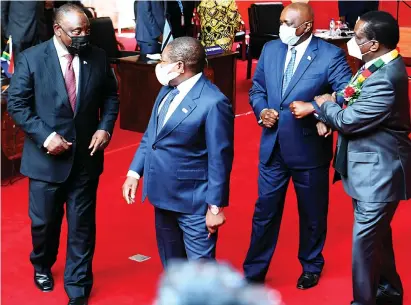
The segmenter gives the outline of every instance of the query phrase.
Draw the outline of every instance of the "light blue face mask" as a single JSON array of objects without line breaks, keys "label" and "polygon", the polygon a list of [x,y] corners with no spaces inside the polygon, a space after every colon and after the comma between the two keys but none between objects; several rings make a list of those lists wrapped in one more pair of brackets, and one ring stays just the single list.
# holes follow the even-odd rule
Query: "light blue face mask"
[{"label": "light blue face mask", "polygon": [[279,35],[282,42],[290,46],[294,46],[305,33],[301,34],[303,35],[297,36],[296,33],[297,29],[306,24],[311,22],[312,21],[308,21],[303,23],[299,26],[295,28],[288,26],[285,24],[280,25]]}]

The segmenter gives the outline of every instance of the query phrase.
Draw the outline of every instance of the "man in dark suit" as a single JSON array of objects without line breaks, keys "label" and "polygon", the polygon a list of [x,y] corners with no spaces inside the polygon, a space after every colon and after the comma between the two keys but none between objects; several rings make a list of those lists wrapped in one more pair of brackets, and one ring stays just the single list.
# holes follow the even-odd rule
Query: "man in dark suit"
[{"label": "man in dark suit", "polygon": [[251,242],[244,264],[245,275],[250,281],[264,282],[272,256],[276,247],[288,184],[292,176],[297,196],[300,219],[300,240],[298,257],[302,266],[303,271],[297,283],[297,288],[306,289],[317,285],[324,263],[322,252],[325,242],[327,229],[329,164],[332,157],[332,137],[325,137],[317,131],[321,126],[313,115],[314,108],[312,104],[313,98],[317,95],[335,90],[340,90],[350,79],[351,71],[346,61],[343,50],[313,36],[312,32],[314,15],[309,4],[295,3],[286,7],[281,14],[280,39],[266,44],[261,54],[253,80],[253,85],[250,91],[250,102],[259,123],[263,128],[260,149],[260,157],[258,186],[259,190],[253,218]]},{"label": "man in dark suit", "polygon": [[9,90],[8,111],[16,122],[26,134],[21,166],[21,173],[29,177],[29,213],[32,223],[32,235],[33,249],[30,258],[34,268],[34,282],[41,291],[51,291],[54,285],[51,269],[57,258],[61,226],[66,202],[68,228],[67,260],[64,277],[65,289],[70,299],[69,304],[76,305],[86,304],[93,284],[92,261],[95,245],[95,229],[96,193],[100,174],[102,174],[104,151],[110,140],[118,113],[118,99],[115,79],[109,66],[104,51],[89,45],[89,21],[79,6],[67,4],[59,8],[56,13],[53,39],[22,52],[19,56]]},{"label": "man in dark suit", "polygon": [[165,1],[165,6],[166,18],[170,25],[172,35],[174,39],[185,36],[192,36],[192,23],[193,13],[195,5],[195,1],[188,1],[177,0],[173,1]]},{"label": "man in dark suit", "polygon": [[358,18],[364,14],[370,11],[378,10],[379,5],[379,1],[355,1],[339,0],[338,3],[339,13],[340,19],[344,22],[348,23],[349,28],[353,29]]},{"label": "man in dark suit", "polygon": [[1,21],[2,31],[7,39],[12,35],[13,47],[13,51],[15,59],[21,51],[35,45],[40,42],[40,38],[45,28],[42,27],[46,26],[41,22],[44,14],[44,1],[2,1],[1,6]]},{"label": "man in dark suit", "polygon": [[403,288],[396,268],[392,240],[392,232],[390,224],[400,201],[411,198],[411,141],[409,137],[411,130],[407,72],[403,60],[396,50],[399,39],[399,31],[398,22],[387,12],[375,11],[364,14],[355,26],[355,39],[348,46],[349,53],[363,60],[365,64],[350,83],[348,87],[357,86],[361,82],[359,95],[350,97],[349,90],[344,90],[348,106],[344,109],[334,102],[334,98],[328,95],[317,98],[318,114],[326,123],[339,132],[338,150],[335,159],[335,169],[342,179],[346,192],[352,197],[354,210],[353,249],[352,262],[354,305],[403,305]]},{"label": "man in dark suit", "polygon": [[140,52],[145,55],[148,54],[155,54],[161,52],[161,44],[163,40],[163,34],[165,22],[165,16],[164,1],[137,1],[134,7],[135,11],[136,25],[136,30],[135,37],[140,48]]},{"label": "man in dark suit", "polygon": [[128,176],[123,186],[123,195],[128,204],[133,202],[140,177],[144,176],[142,200],[148,198],[155,208],[155,224],[159,254],[165,267],[171,259],[186,258],[191,260],[202,259],[215,259],[217,229],[226,222],[223,209],[228,205],[230,177],[233,158],[233,150],[234,116],[230,102],[202,73],[206,57],[204,48],[198,40],[190,37],[181,37],[171,42],[162,53],[162,61],[156,66],[156,74],[160,83],[164,85],[156,100],[149,124],[129,169]]}]

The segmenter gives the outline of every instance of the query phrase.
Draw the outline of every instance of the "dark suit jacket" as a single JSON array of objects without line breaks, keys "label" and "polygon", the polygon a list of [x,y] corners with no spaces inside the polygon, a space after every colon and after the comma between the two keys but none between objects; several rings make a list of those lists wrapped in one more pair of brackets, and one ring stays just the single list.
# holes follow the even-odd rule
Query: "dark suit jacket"
[{"label": "dark suit jacket", "polygon": [[137,4],[134,6],[136,19],[136,31],[135,36],[137,41],[148,42],[152,42],[157,40],[164,31],[165,19],[164,1],[137,1]]},{"label": "dark suit jacket", "polygon": [[352,73],[347,63],[343,50],[316,37],[313,37],[295,72],[284,95],[282,97],[282,85],[286,55],[289,47],[278,40],[267,43],[262,51],[253,80],[253,84],[250,90],[250,102],[258,121],[261,111],[265,108],[275,109],[279,114],[279,120],[273,128],[263,128],[260,149],[260,160],[264,165],[269,161],[277,140],[279,142],[284,160],[289,167],[297,169],[309,169],[328,164],[332,158],[332,137],[325,138],[319,136],[316,127],[317,121],[313,114],[301,119],[295,119],[288,106],[294,101],[302,101],[309,102],[313,101],[315,96],[341,90],[350,80]]},{"label": "dark suit jacket", "polygon": [[320,116],[326,119],[327,124],[344,136],[348,141],[348,154],[347,177],[342,177],[345,190],[351,197],[360,201],[371,202],[388,202],[411,199],[411,142],[409,135],[411,131],[410,110],[408,91],[408,81],[407,72],[402,58],[398,57],[374,73],[364,82],[361,94],[356,102],[344,109],[335,103],[329,102],[324,103],[321,108]]},{"label": "dark suit jacket", "polygon": [[44,1],[1,1],[1,22],[2,30],[7,39],[11,34],[13,42],[13,53],[16,58],[20,52],[40,42],[40,37],[45,29],[44,26],[45,26],[41,20],[44,14]]},{"label": "dark suit jacket", "polygon": [[[85,165],[91,177],[97,177],[103,171],[103,151],[98,151],[94,156],[90,156],[89,144],[95,131],[100,129],[105,130],[112,134],[119,108],[116,83],[105,54],[103,50],[93,47],[88,54],[80,57],[79,87],[77,97],[77,104],[74,116],[68,99],[64,80],[56,50],[52,39],[46,42],[26,50],[20,54],[9,89],[8,105],[8,111],[13,118],[26,134],[21,166],[21,173],[31,178],[56,183],[64,182],[68,178],[75,159]],[[44,141],[54,131],[61,135],[74,144],[70,150],[58,156],[48,155],[43,147]]]},{"label": "dark suit jacket", "polygon": [[220,206],[228,206],[230,177],[233,159],[234,116],[231,105],[227,98],[203,75],[186,96],[168,120],[158,135],[156,136],[158,107],[163,99],[170,91],[171,87],[163,87],[156,100],[149,124],[129,169],[144,177],[142,201],[148,196],[150,203],[159,208],[184,213],[205,215],[209,204]]},{"label": "dark suit jacket", "polygon": [[165,1],[166,8],[165,6],[166,17],[170,25],[172,34],[174,39],[179,37],[188,36],[192,36],[192,24],[191,22],[195,5],[195,1],[182,1],[184,17],[184,28],[181,24],[181,11],[177,1]]}]

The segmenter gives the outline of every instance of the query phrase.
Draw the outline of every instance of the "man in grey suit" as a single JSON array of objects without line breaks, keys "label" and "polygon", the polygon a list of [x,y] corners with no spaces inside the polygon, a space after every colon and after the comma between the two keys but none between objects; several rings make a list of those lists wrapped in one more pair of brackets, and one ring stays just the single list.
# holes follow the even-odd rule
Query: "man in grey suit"
[{"label": "man in grey suit", "polygon": [[165,18],[164,1],[137,1],[136,5],[134,6],[135,10],[136,26],[136,38],[137,42],[140,47],[141,54],[153,54],[161,52],[161,45],[163,38],[163,34],[165,22]]},{"label": "man in grey suit", "polygon": [[408,200],[411,196],[411,142],[409,135],[411,130],[407,72],[403,60],[395,49],[399,40],[399,30],[397,21],[388,13],[375,11],[364,14],[355,26],[355,37],[348,45],[349,53],[365,61],[364,71],[360,70],[350,83],[362,87],[359,96],[352,95],[352,90],[345,90],[345,96],[348,106],[343,110],[335,101],[335,96],[325,95],[316,98],[318,117],[340,133],[334,167],[341,177],[346,191],[353,199],[355,221],[353,233],[353,288],[354,300],[352,304],[359,305],[403,305],[403,290],[400,278],[396,270],[392,240],[391,222],[400,200]]}]

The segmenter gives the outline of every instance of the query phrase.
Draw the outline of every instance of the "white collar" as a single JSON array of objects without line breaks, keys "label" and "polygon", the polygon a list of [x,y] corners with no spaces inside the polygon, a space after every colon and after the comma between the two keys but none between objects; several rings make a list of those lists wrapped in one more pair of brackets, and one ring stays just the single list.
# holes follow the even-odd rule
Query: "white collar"
[{"label": "white collar", "polygon": [[292,49],[290,48],[296,48],[294,49],[298,52],[296,53],[304,52],[306,52],[305,51],[310,43],[313,35],[311,33],[310,37],[303,42],[295,46],[288,46],[288,50]]},{"label": "white collar", "polygon": [[365,68],[367,69],[374,63],[379,59],[381,59],[385,62],[390,60],[391,58],[392,60],[391,53],[396,50],[391,50],[393,51],[390,51],[381,56],[374,59],[366,63],[365,64]]},{"label": "white collar", "polygon": [[185,94],[189,92],[201,77],[202,75],[201,71],[200,73],[197,74],[186,80],[178,85],[177,88],[179,91],[179,93],[181,93]]},{"label": "white collar", "polygon": [[57,40],[56,36],[53,36],[53,42],[57,52],[58,57],[64,57],[68,54],[70,54],[65,46]]}]

